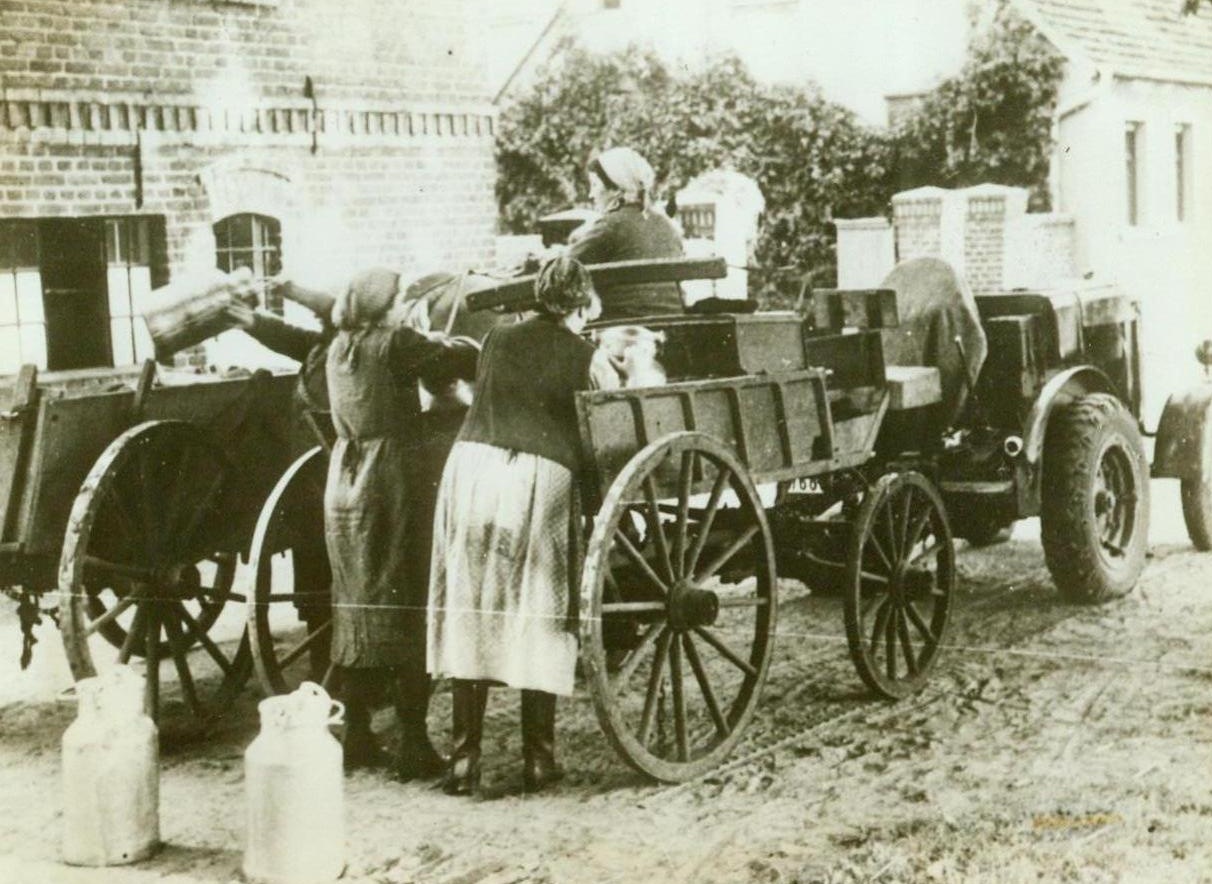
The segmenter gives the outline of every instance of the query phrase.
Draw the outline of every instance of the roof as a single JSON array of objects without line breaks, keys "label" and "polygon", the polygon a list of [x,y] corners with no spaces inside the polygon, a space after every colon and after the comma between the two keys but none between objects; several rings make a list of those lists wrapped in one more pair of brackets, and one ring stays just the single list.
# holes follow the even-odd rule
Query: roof
[{"label": "roof", "polygon": [[1182,0],[1015,0],[1016,7],[1066,56],[1078,56],[1115,75],[1125,77],[1212,85],[1212,7],[1203,4],[1197,14],[1183,15]]}]

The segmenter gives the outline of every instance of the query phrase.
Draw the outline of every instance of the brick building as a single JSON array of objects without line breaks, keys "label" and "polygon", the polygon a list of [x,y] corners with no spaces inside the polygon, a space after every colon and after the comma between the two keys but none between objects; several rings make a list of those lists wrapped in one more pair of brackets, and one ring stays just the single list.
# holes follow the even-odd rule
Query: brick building
[{"label": "brick building", "polygon": [[0,0],[0,373],[27,361],[55,370],[127,364],[147,354],[146,332],[133,317],[142,294],[179,274],[200,268],[250,266],[259,278],[283,269],[312,285],[334,286],[360,266],[379,261],[407,271],[480,265],[491,258],[494,221],[493,110],[487,99],[479,62],[463,51],[471,21],[460,0]]}]

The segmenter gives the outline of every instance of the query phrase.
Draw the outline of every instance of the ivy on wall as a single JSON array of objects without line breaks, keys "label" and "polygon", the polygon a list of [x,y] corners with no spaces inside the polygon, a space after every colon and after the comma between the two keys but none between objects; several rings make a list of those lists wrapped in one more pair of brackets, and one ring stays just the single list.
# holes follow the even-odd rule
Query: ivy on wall
[{"label": "ivy on wall", "polygon": [[830,285],[835,277],[833,218],[883,214],[894,191],[927,184],[955,187],[985,181],[1029,187],[1035,206],[1046,207],[1052,112],[1064,63],[1046,42],[1002,4],[988,28],[973,43],[963,70],[928,94],[903,122],[890,131],[868,127],[843,107],[825,100],[814,85],[765,85],[757,83],[737,58],[721,58],[694,72],[674,72],[651,52],[635,48],[602,56],[566,43],[529,90],[503,109],[497,148],[497,194],[503,230],[514,233],[534,232],[538,216],[587,201],[586,163],[597,150],[616,145],[631,145],[652,162],[662,194],[671,194],[703,171],[727,165],[755,179],[767,201],[755,247],[755,263],[768,272],[750,275],[763,294],[771,295],[779,279],[772,267],[811,271],[815,284]]}]

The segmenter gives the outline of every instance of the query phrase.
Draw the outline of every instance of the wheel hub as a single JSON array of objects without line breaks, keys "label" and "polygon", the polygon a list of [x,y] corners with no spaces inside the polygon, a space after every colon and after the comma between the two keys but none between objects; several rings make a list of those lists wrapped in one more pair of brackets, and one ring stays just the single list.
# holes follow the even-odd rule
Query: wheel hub
[{"label": "wheel hub", "polygon": [[197,567],[192,564],[170,564],[158,569],[158,583],[164,589],[182,598],[191,598],[196,596],[201,587],[201,576]]},{"label": "wheel hub", "polygon": [[667,604],[669,624],[674,630],[685,631],[698,627],[713,625],[718,617],[719,609],[719,597],[715,592],[699,588],[686,581],[680,581],[671,588]]}]

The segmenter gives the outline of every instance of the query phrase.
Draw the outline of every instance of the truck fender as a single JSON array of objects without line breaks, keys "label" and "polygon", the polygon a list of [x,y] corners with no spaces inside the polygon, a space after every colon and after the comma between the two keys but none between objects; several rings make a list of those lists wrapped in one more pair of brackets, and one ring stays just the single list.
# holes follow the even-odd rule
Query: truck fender
[{"label": "truck fender", "polygon": [[1055,407],[1072,401],[1088,394],[1098,392],[1119,395],[1114,385],[1104,372],[1093,366],[1085,365],[1067,369],[1054,376],[1046,383],[1033,405],[1027,418],[1024,436],[1024,458],[1034,468],[1041,463],[1047,423]]},{"label": "truck fender", "polygon": [[1165,405],[1157,430],[1152,476],[1156,478],[1173,478],[1193,480],[1212,474],[1212,384],[1202,383],[1170,396]]}]

